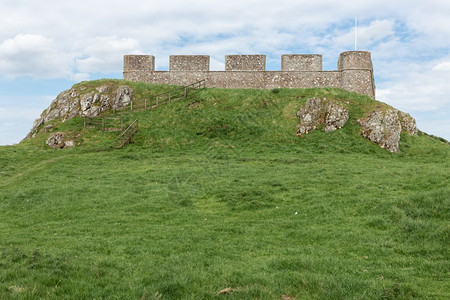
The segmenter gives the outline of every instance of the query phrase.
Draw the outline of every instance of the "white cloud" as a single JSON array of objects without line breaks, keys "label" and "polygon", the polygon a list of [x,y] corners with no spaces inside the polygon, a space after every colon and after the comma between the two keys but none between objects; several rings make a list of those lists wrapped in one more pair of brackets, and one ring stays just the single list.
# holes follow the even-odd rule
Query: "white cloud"
[{"label": "white cloud", "polygon": [[[423,62],[408,66],[405,69],[410,71],[402,71],[402,77],[397,77],[389,81],[383,82],[377,90],[377,99],[387,102],[395,107],[408,112],[422,113],[427,112],[432,112],[436,113],[447,112],[447,116],[450,117],[450,85],[447,83],[450,82],[450,72],[441,72],[442,70],[436,70],[436,62]],[[390,71],[395,72],[396,66],[394,65]],[[439,67],[442,63],[437,65]]]},{"label": "white cloud", "polygon": [[450,14],[450,2],[446,0],[429,0],[425,1],[416,1],[405,7],[404,15],[409,27],[415,31],[423,33],[434,37],[433,39],[436,43],[440,40],[448,45],[448,38],[444,38],[450,34],[449,20],[448,17]]},{"label": "white cloud", "polygon": [[[395,32],[394,33],[393,26],[393,21],[389,20],[374,20],[370,24],[362,26],[358,26],[356,33],[357,33],[357,41],[358,49],[370,49],[374,43],[380,43],[385,39],[393,36]],[[353,49],[355,41],[355,28],[352,28],[346,31],[339,31],[335,32],[327,37],[328,41],[326,42],[331,46],[337,48],[342,48]]]},{"label": "white cloud", "polygon": [[[5,67],[0,72],[4,75],[41,77],[58,76],[68,78],[87,78],[85,73],[100,72],[121,72],[122,54],[142,52],[156,55],[164,59],[168,54],[194,53],[208,54],[223,61],[223,55],[231,53],[264,53],[279,56],[280,51],[292,53],[308,53],[321,51],[324,56],[332,54],[334,61],[339,51],[353,49],[353,16],[360,15],[359,40],[360,48],[366,50],[385,44],[389,50],[410,49],[397,41],[396,23],[421,33],[423,39],[432,39],[434,30],[444,27],[442,22],[448,19],[448,3],[440,1],[401,0],[397,1],[379,0],[337,2],[330,0],[320,0],[313,2],[303,0],[257,1],[216,1],[196,0],[187,2],[183,0],[160,2],[136,0],[118,1],[95,0],[74,2],[47,0],[45,5],[24,0],[3,1],[0,5],[4,17],[0,19],[0,41],[24,32],[30,35],[39,35],[44,38],[51,57],[55,57],[57,62],[51,72],[38,65],[27,70],[23,67],[18,70],[18,65],[7,59],[14,67]],[[23,59],[24,54],[15,53],[16,61]],[[441,43],[449,44],[448,39],[441,38]],[[415,43],[414,48],[421,44]],[[10,72],[11,68],[17,72]],[[448,29],[439,29],[443,32]]]},{"label": "white cloud", "polygon": [[442,62],[433,67],[432,71],[450,71],[450,61],[444,61],[446,62]]},{"label": "white cloud", "polygon": [[84,57],[76,59],[76,69],[81,72],[88,73],[102,72],[103,73],[116,72],[122,68],[122,58],[125,53],[134,54],[142,54],[141,49],[140,42],[134,39],[124,38],[120,39],[114,36],[110,37],[97,37],[87,41],[87,46],[82,51]]},{"label": "white cloud", "polygon": [[100,72],[105,73],[121,71],[122,66],[122,57],[124,53],[138,54],[143,53],[138,49],[140,48],[139,41],[132,39],[112,37],[98,37],[84,41],[86,45],[80,50],[74,48],[69,51],[65,52],[52,40],[41,35],[27,34],[19,34],[13,38],[7,39],[0,44],[0,75],[7,78],[15,78],[23,76],[27,76],[38,79],[61,78],[66,78],[74,81],[85,80],[89,79],[89,73],[95,73]]},{"label": "white cloud", "polygon": [[0,74],[8,78],[14,78],[22,76],[28,76],[36,78],[57,78],[69,76],[71,72],[70,60],[71,61],[70,55],[59,51],[53,41],[41,35],[25,34],[19,34],[13,38],[3,41],[0,45]]},{"label": "white cloud", "polygon": [[77,82],[86,81],[90,79],[90,74],[88,73],[76,73],[71,76],[68,78],[72,81]]}]

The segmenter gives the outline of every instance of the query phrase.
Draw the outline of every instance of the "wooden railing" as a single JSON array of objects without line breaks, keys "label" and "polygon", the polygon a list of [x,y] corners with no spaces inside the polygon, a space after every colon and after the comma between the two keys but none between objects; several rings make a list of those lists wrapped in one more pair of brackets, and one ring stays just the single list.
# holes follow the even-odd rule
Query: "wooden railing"
[{"label": "wooden railing", "polygon": [[[197,90],[202,89],[206,87],[206,80],[201,80],[189,85],[174,89],[168,92],[163,93],[144,99],[133,99],[130,105],[130,110],[147,109],[152,109],[164,104],[181,99],[186,99],[189,95]],[[84,128],[97,128],[106,131],[121,131],[124,127],[123,118],[117,117],[93,117],[95,118],[84,117]],[[121,148],[132,142],[133,137],[139,129],[139,123],[137,118],[108,146],[104,148],[95,151],[106,151],[115,148]],[[118,126],[120,121],[120,128]]]},{"label": "wooden railing", "polygon": [[120,131],[124,130],[124,127],[123,118],[119,117],[84,117],[84,127],[85,129],[90,128],[101,129],[99,130],[106,131]]},{"label": "wooden railing", "polygon": [[153,109],[161,105],[174,101],[181,99],[186,99],[190,93],[195,92],[196,90],[205,88],[206,84],[206,80],[204,79],[189,85],[171,90],[171,91],[152,96],[150,98],[140,99],[134,99],[130,104],[130,111],[137,110],[142,110]]},{"label": "wooden railing", "polygon": [[120,135],[111,145],[111,148],[121,148],[131,142],[134,135],[139,129],[139,123],[137,118],[136,120],[131,123]]}]

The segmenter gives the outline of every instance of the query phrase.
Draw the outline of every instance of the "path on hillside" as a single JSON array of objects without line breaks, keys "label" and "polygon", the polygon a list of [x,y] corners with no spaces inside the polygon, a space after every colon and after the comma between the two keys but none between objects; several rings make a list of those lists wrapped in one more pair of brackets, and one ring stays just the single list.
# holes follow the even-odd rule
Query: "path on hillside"
[{"label": "path on hillside", "polygon": [[[187,99],[189,95],[198,90],[206,87],[206,80],[204,79],[185,86],[176,88],[166,92],[155,95],[148,98],[132,100],[130,104],[130,111],[153,109],[165,104],[182,99],[183,100]],[[120,149],[132,142],[132,138],[139,131],[139,122],[137,118],[106,148],[100,149],[96,151],[104,151],[112,149]],[[102,118],[102,130],[105,130],[104,121],[104,117],[96,117],[98,118]],[[90,118],[90,123],[95,123],[95,118]],[[86,118],[85,120],[85,128],[86,126]],[[122,127],[123,125],[123,119],[122,121]]]},{"label": "path on hillside", "polygon": [[35,163],[25,165],[18,168],[14,174],[4,179],[0,182],[0,187],[6,186],[10,184],[15,180],[19,178],[39,170],[46,166],[55,162],[73,155],[63,155],[65,156],[61,156],[41,161],[36,164],[33,164]]}]

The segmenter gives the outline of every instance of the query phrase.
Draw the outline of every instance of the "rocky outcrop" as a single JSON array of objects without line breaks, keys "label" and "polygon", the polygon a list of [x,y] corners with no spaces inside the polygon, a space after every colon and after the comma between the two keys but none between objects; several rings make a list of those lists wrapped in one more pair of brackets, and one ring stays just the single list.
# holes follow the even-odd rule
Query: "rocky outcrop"
[{"label": "rocky outcrop", "polygon": [[133,89],[128,86],[123,86],[105,85],[92,89],[82,85],[76,85],[71,89],[60,94],[33,124],[33,127],[25,139],[34,137],[37,133],[40,126],[49,122],[57,118],[62,118],[63,121],[78,116],[94,117],[107,110],[119,110],[130,104],[133,94]]},{"label": "rocky outcrop", "polygon": [[50,147],[55,149],[60,148],[66,148],[75,146],[75,142],[68,137],[67,137],[65,133],[61,132],[55,132],[57,133],[52,133],[46,141],[46,144]]},{"label": "rocky outcrop", "polygon": [[308,133],[316,128],[319,124],[324,124],[324,132],[330,132],[342,128],[349,118],[349,111],[344,107],[337,104],[330,100],[317,98],[312,98],[307,100],[305,106],[301,108],[296,116],[300,119],[300,123],[297,128],[297,135],[301,136]]},{"label": "rocky outcrop", "polygon": [[388,109],[384,111],[380,110],[373,111],[358,121],[361,127],[361,135],[366,138],[391,152],[399,152],[400,144],[400,135],[403,130],[407,132],[411,135],[417,134],[417,129],[415,121],[409,114],[393,109]]},{"label": "rocky outcrop", "polygon": [[[415,135],[418,131],[416,125],[415,119],[408,114],[394,109],[384,104],[380,104],[378,108],[368,113],[362,118],[357,121],[361,127],[360,134],[364,137],[391,152],[399,152],[400,144],[400,138],[402,131],[406,132],[411,135]],[[297,127],[297,136],[303,136],[319,126],[323,124],[325,132],[333,131],[342,128],[349,118],[349,111],[345,107],[325,98],[312,98],[307,100],[304,106],[298,111],[297,116],[300,120],[300,124]]]},{"label": "rocky outcrop", "polygon": [[415,119],[408,114],[400,111],[398,111],[402,130],[406,131],[408,134],[413,135],[417,135],[418,131]]}]

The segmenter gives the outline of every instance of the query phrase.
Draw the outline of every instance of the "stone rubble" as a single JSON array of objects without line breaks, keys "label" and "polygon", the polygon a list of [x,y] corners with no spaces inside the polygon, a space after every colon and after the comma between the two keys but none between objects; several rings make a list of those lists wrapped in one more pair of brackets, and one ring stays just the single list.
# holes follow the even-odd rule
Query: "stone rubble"
[{"label": "stone rubble", "polygon": [[55,149],[62,148],[74,147],[75,145],[74,141],[69,139],[64,132],[57,132],[56,133],[52,133],[46,141],[46,144],[50,147]]}]

